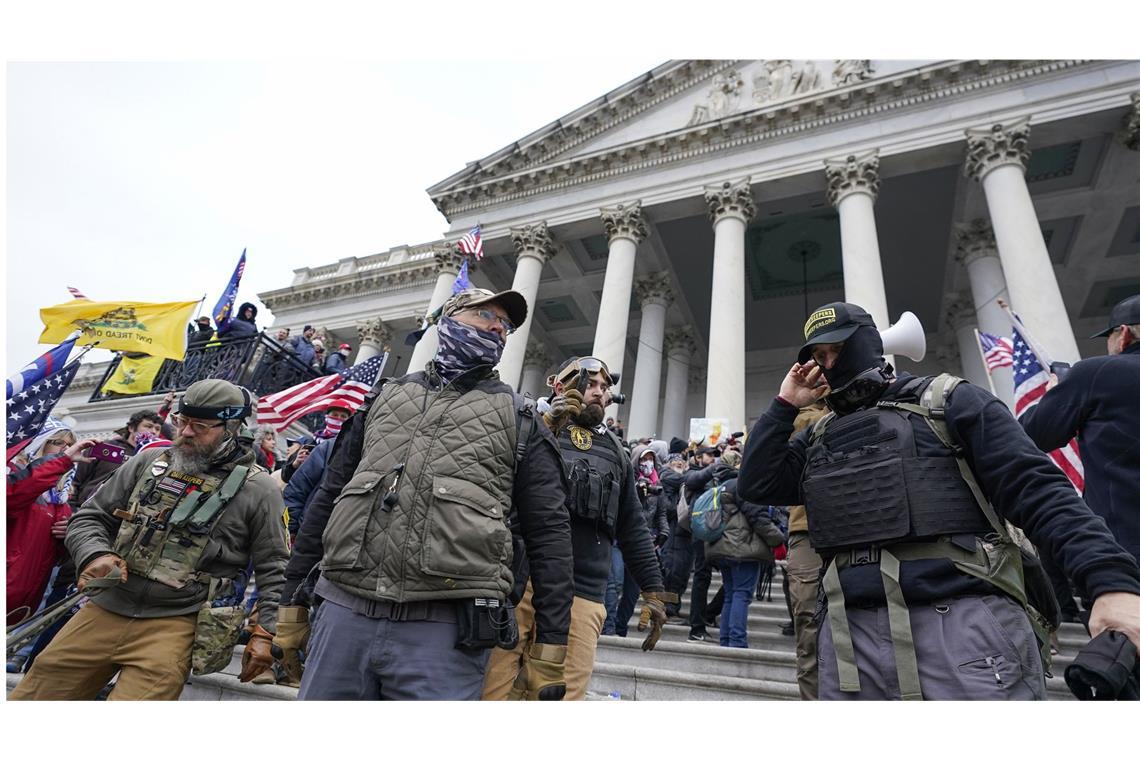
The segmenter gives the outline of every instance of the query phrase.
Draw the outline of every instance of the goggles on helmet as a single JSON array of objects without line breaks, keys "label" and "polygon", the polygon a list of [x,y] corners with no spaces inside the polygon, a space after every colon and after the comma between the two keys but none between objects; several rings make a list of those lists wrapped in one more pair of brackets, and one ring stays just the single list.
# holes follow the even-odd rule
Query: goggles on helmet
[{"label": "goggles on helmet", "polygon": [[590,356],[586,357],[580,357],[571,362],[556,375],[552,376],[548,383],[550,387],[554,387],[554,382],[561,382],[564,386],[575,382],[580,371],[585,369],[590,375],[601,371],[604,375],[607,385],[611,386],[615,384],[608,367],[604,361],[595,357]]}]

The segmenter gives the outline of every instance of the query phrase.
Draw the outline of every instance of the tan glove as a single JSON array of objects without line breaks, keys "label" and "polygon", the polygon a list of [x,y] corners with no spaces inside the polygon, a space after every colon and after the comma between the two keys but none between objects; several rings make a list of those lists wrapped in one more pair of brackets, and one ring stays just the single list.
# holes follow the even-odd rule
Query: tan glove
[{"label": "tan glove", "polygon": [[642,596],[643,602],[642,609],[637,628],[638,632],[645,631],[648,626],[650,631],[642,645],[642,651],[648,651],[653,650],[661,635],[667,616],[665,603],[675,603],[679,601],[678,594],[666,592],[644,592]]},{"label": "tan glove", "polygon": [[563,700],[566,690],[564,671],[567,647],[562,645],[543,644],[533,643],[528,648],[528,656],[514,683],[507,700],[530,700],[553,701]]},{"label": "tan glove", "polygon": [[555,435],[571,420],[575,418],[582,411],[584,404],[584,399],[581,393],[575,388],[571,388],[552,398],[550,410],[543,415],[544,421]]},{"label": "tan glove", "polygon": [[128,569],[127,562],[117,555],[113,554],[104,554],[89,562],[82,570],[77,580],[77,588],[82,592],[90,581],[107,576],[113,569],[118,568],[120,575],[120,582],[126,583],[128,575]]},{"label": "tan glove", "polygon": [[271,653],[273,635],[259,625],[255,625],[244,651],[242,659],[242,668],[239,678],[239,682],[248,682],[271,667],[273,660]]},{"label": "tan glove", "polygon": [[298,651],[305,649],[308,643],[310,634],[309,611],[307,607],[295,606],[279,606],[278,613],[277,631],[272,642],[283,651],[279,661],[282,668],[291,681],[300,682],[303,670]]}]

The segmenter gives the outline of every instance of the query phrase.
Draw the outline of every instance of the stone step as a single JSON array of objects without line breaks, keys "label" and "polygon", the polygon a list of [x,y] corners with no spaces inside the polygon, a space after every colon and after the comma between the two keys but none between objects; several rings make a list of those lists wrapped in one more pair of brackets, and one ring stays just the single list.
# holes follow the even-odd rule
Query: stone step
[{"label": "stone step", "polygon": [[695,676],[713,675],[764,681],[795,682],[795,652],[766,649],[732,649],[709,643],[661,640],[653,651],[645,652],[641,650],[642,639],[605,636],[599,642],[596,660],[600,662],[688,673]]},{"label": "stone step", "polygon": [[760,681],[744,678],[691,673],[607,662],[596,662],[588,691],[607,695],[616,694],[623,700],[705,700],[728,701],[751,700],[799,700],[798,687],[793,683],[777,681]]}]

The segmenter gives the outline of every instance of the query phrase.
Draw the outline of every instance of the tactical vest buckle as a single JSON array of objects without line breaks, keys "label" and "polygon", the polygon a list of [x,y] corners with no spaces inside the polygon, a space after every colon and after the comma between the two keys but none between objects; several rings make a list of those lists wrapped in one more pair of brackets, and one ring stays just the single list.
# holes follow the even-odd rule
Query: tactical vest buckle
[{"label": "tactical vest buckle", "polygon": [[877,547],[866,547],[850,550],[849,566],[877,564],[880,560],[881,554],[881,550]]}]

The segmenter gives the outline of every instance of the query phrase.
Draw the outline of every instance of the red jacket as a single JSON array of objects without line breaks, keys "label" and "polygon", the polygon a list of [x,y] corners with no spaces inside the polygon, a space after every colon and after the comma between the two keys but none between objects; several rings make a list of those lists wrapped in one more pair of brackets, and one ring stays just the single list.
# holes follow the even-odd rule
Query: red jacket
[{"label": "red jacket", "polygon": [[[55,484],[72,465],[71,458],[61,453],[33,461],[28,467],[8,474],[7,483],[7,546],[6,559],[7,581],[6,603],[7,625],[11,625],[34,613],[39,604],[54,566],[64,555],[63,541],[52,537],[50,528],[55,522],[71,516],[72,510],[66,503],[57,505],[37,502],[38,497]],[[20,606],[27,606],[29,610],[20,610]]]}]

